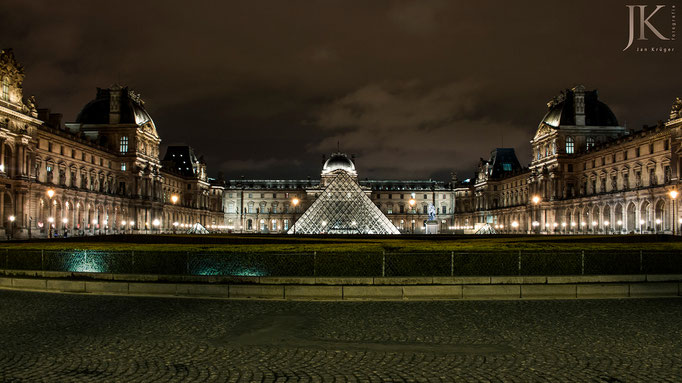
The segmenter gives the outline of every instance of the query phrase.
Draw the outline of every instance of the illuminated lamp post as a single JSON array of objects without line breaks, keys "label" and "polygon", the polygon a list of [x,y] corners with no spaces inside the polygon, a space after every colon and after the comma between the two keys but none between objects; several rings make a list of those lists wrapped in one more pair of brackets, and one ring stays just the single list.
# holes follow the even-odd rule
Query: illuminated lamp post
[{"label": "illuminated lamp post", "polygon": [[655,226],[654,230],[656,235],[658,232],[659,226],[660,226],[662,222],[660,218],[659,220],[658,217],[655,221]]},{"label": "illuminated lamp post", "polygon": [[173,234],[176,234],[176,230],[179,225],[180,224],[176,221],[177,222],[173,222]]},{"label": "illuminated lamp post", "polygon": [[154,229],[158,231],[159,230],[160,222],[158,219],[154,219],[152,223],[154,228]]},{"label": "illuminated lamp post", "polygon": [[68,218],[64,217],[62,220],[64,229],[64,237],[66,237],[66,234],[68,229],[67,225],[68,221]]},{"label": "illuminated lamp post", "polygon": [[516,221],[513,221],[511,224],[511,225],[513,229],[515,233],[517,229],[519,225],[520,224]]},{"label": "illuminated lamp post", "polygon": [[[532,226],[537,229],[535,229],[536,231],[540,224],[539,223],[539,216],[538,218],[537,220],[534,220],[535,211],[537,210],[537,207],[541,200],[541,199],[538,195],[534,195],[531,200],[533,204],[534,207],[532,208],[530,220],[532,221]],[[539,211],[538,210],[538,215],[539,215]]]},{"label": "illuminated lamp post", "polygon": [[296,232],[296,211],[297,207],[300,202],[301,201],[297,198],[293,198],[291,202],[294,208],[293,215],[293,223],[292,221],[293,227],[293,233],[295,236]]},{"label": "illuminated lamp post", "polygon": [[[414,198],[411,198],[408,203],[409,203],[412,214],[415,214],[415,212],[414,208],[416,204],[416,202]],[[415,219],[412,219],[411,222],[411,231],[413,235],[415,231]]]},{"label": "illuminated lamp post", "polygon": [[669,195],[672,200],[672,216],[671,218],[673,230],[673,235],[676,235],[676,228],[677,224],[674,222],[677,222],[676,217],[676,207],[675,205],[676,199],[678,195],[679,194],[677,190],[670,190]]},{"label": "illuminated lamp post", "polygon": [[13,239],[14,229],[14,223],[16,218],[14,215],[10,215],[8,218],[10,222],[10,233],[9,238],[12,239]]},{"label": "illuminated lamp post", "polygon": [[97,219],[93,219],[92,221],[93,229],[93,235],[95,235],[98,224],[98,220]]},{"label": "illuminated lamp post", "polygon": [[50,238],[52,238],[52,234],[54,219],[53,217],[48,217],[48,225],[49,223],[48,236]]}]

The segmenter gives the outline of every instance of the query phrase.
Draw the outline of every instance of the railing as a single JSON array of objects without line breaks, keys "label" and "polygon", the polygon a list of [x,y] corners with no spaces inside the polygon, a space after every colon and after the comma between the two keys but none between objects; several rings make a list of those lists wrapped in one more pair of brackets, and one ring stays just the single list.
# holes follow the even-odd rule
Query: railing
[{"label": "railing", "polygon": [[451,252],[412,253],[377,252],[373,253],[327,253],[323,252],[285,253],[189,252],[73,250],[32,250],[6,249],[0,251],[0,269],[140,274],[203,275],[236,276],[387,276],[428,276],[567,275],[650,274],[665,274],[682,273],[682,253],[673,251],[573,251],[567,252],[537,251]]}]

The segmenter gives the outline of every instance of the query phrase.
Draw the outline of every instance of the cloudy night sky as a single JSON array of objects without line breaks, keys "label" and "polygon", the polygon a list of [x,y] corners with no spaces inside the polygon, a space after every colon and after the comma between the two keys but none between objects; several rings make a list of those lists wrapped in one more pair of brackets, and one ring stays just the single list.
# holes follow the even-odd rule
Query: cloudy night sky
[{"label": "cloudy night sky", "polygon": [[[599,91],[600,99],[611,107],[621,123],[636,129],[667,119],[673,99],[682,96],[680,43],[667,41],[665,47],[676,47],[673,53],[623,52],[628,40],[628,10],[624,1],[412,1],[254,1],[232,2],[71,1],[5,0],[0,5],[0,45],[13,48],[26,70],[25,95],[35,94],[39,107],[63,113],[65,121],[74,121],[82,106],[95,97],[95,87],[108,87],[117,81],[140,92],[165,145],[189,144],[205,156],[211,176],[221,171],[229,178],[299,178],[319,176],[322,155],[335,151],[338,141],[342,151],[356,154],[360,178],[443,179],[455,170],[463,179],[471,174],[478,159],[498,146],[514,147],[523,165],[530,161],[530,140],[546,110],[546,102],[561,90],[580,84]],[[671,34],[670,11],[665,9],[651,19],[667,36]],[[659,2],[679,8],[680,2]],[[651,46],[660,46],[652,35]]]}]

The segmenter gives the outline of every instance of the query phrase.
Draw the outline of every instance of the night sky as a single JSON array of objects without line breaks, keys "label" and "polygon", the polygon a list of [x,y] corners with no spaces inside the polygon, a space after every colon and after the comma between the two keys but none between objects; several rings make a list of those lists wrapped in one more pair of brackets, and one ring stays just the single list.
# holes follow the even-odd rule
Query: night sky
[{"label": "night sky", "polygon": [[[81,107],[95,97],[95,89],[119,82],[140,92],[165,145],[189,144],[205,156],[211,176],[221,171],[229,178],[318,178],[323,154],[335,151],[339,141],[341,150],[356,155],[360,178],[443,179],[456,170],[463,179],[471,174],[479,157],[488,157],[491,150],[502,145],[516,148],[521,164],[529,164],[531,139],[546,110],[546,102],[563,89],[580,84],[599,91],[600,99],[610,106],[621,123],[636,129],[667,119],[673,99],[682,96],[680,41],[666,42],[676,53],[623,51],[628,40],[628,10],[624,1],[538,1],[516,2],[484,1],[245,1],[241,2],[193,1],[50,1],[3,0],[0,4],[0,46],[13,48],[26,69],[25,94],[37,96],[38,106],[63,113],[66,121],[74,121]],[[671,35],[670,10],[651,19],[666,34]],[[682,10],[681,2],[664,1],[650,4],[674,4]],[[651,47],[659,45],[652,34]]]}]

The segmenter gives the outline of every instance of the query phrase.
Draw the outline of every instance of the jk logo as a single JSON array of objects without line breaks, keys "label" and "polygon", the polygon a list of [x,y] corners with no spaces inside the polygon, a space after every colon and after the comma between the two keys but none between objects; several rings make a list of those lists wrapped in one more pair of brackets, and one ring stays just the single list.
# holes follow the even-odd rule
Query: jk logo
[{"label": "jk logo", "polygon": [[639,14],[639,21],[638,25],[639,29],[639,36],[636,40],[648,40],[646,37],[646,33],[647,29],[655,35],[659,40],[670,40],[662,34],[651,24],[650,19],[661,9],[665,7],[665,5],[656,5],[656,8],[647,15],[646,12],[647,5],[626,5],[629,11],[629,37],[627,45],[623,51],[627,50],[633,43],[636,34],[635,15]]}]

